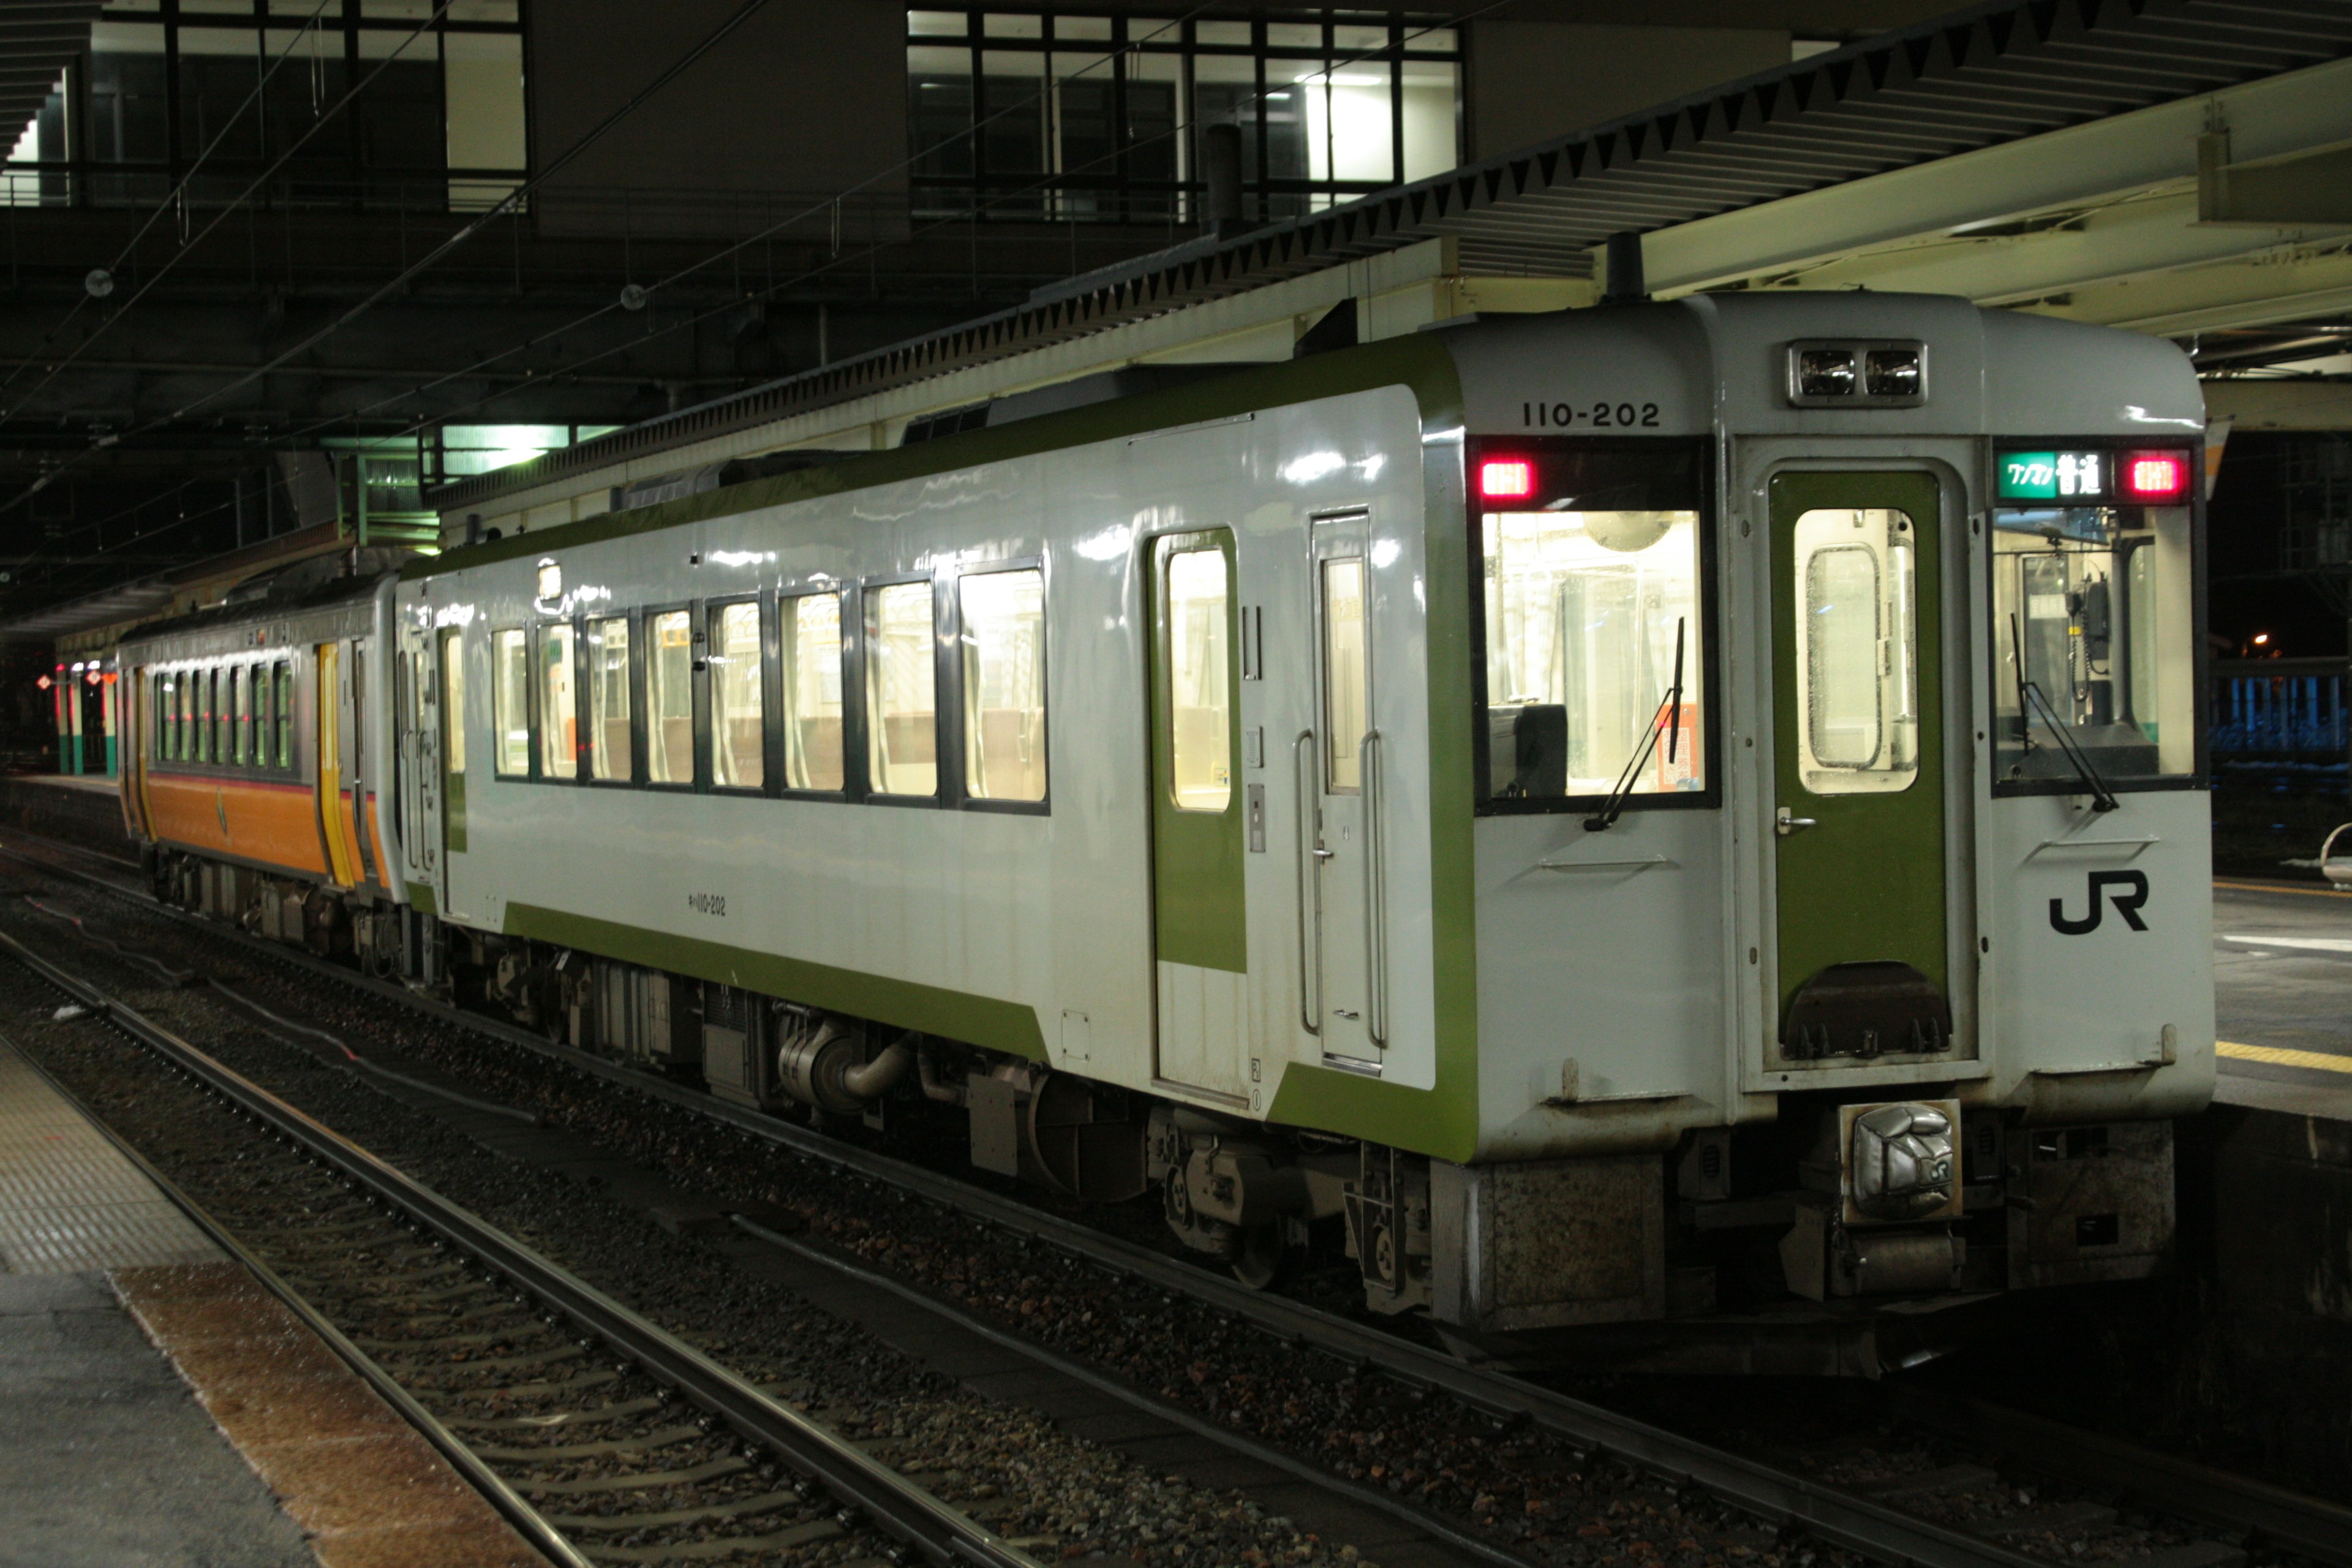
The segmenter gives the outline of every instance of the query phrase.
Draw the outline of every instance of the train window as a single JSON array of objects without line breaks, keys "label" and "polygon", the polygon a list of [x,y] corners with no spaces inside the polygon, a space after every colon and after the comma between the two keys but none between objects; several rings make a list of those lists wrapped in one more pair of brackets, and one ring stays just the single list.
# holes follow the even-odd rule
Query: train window
[{"label": "train window", "polygon": [[530,667],[526,631],[509,628],[492,634],[492,700],[495,736],[494,759],[495,772],[501,776],[524,777],[530,773],[531,744],[530,721]]},{"label": "train window", "polygon": [[694,782],[691,626],[688,612],[677,609],[649,616],[646,668],[648,738],[648,777],[652,783],[688,785]]},{"label": "train window", "polygon": [[975,798],[1037,802],[1046,797],[1044,584],[1042,571],[1034,568],[967,574],[959,583],[963,679],[966,793]]},{"label": "train window", "polygon": [[1214,812],[1225,811],[1231,795],[1230,689],[1228,669],[1229,590],[1226,557],[1218,543],[1172,551],[1166,557],[1165,619],[1168,642],[1170,750],[1174,803],[1179,809]]},{"label": "train window", "polygon": [[2189,507],[2049,506],[1995,510],[1991,552],[1996,784],[2057,782],[2080,786],[2079,757],[2105,782],[2189,776],[2197,767],[2192,518]]},{"label": "train window", "polygon": [[274,763],[274,702],[275,689],[270,668],[268,665],[256,665],[251,671],[253,721],[252,761],[257,767],[269,768]]},{"label": "train window", "polygon": [[200,751],[198,721],[196,717],[196,693],[198,672],[184,668],[178,675],[176,748],[175,756],[184,761],[197,761]]},{"label": "train window", "polygon": [[782,647],[785,785],[790,789],[836,792],[845,787],[841,600],[839,593],[817,593],[784,597],[780,603],[780,639]]},{"label": "train window", "polygon": [[230,670],[230,699],[233,729],[231,759],[236,766],[244,766],[248,763],[251,753],[251,717],[247,667],[238,666]]},{"label": "train window", "polygon": [[763,787],[765,731],[760,605],[754,601],[712,606],[709,616],[711,784],[719,788],[757,789]]},{"label": "train window", "polygon": [[209,727],[207,760],[225,765],[229,760],[231,714],[225,684],[226,670],[216,668],[209,672],[209,700],[213,721]]},{"label": "train window", "polygon": [[1486,803],[1506,809],[1560,809],[1572,799],[1600,799],[1623,784],[1628,804],[1705,790],[1705,623],[1701,570],[1702,452],[1680,442],[1620,447],[1532,440],[1512,443],[1508,459],[1475,462],[1484,490],[1481,521]]},{"label": "train window", "polygon": [[1800,728],[1798,766],[1803,787],[1817,795],[1895,793],[1909,788],[1917,776],[1919,752],[1915,532],[1910,516],[1899,510],[1841,508],[1807,510],[1793,524],[1793,555],[1797,600],[1795,665]]},{"label": "train window", "polygon": [[630,623],[625,616],[589,621],[586,631],[589,661],[592,776],[600,781],[627,782],[634,777],[630,661]]},{"label": "train window", "polygon": [[275,707],[276,749],[276,765],[283,770],[293,767],[294,688],[291,663],[281,659],[275,667],[276,702]]},{"label": "train window", "polygon": [[933,795],[938,788],[935,632],[932,586],[928,581],[877,585],[865,593],[869,777],[872,788],[878,794],[912,796]]},{"label": "train window", "polygon": [[541,776],[547,779],[574,780],[578,772],[578,729],[575,698],[576,660],[573,628],[568,625],[551,625],[540,628],[541,684],[539,721]]},{"label": "train window", "polygon": [[1328,793],[1349,793],[1361,788],[1361,742],[1369,726],[1368,673],[1365,654],[1364,564],[1360,556],[1326,559],[1320,562],[1326,784]]}]

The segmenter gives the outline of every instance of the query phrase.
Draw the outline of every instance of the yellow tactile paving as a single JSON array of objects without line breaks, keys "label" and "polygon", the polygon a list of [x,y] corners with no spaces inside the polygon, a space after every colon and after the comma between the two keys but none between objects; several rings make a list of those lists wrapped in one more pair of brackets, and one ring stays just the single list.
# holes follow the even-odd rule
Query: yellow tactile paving
[{"label": "yellow tactile paving", "polygon": [[2216,1044],[2217,1054],[2222,1058],[2271,1065],[2302,1068],[2352,1075],[2352,1056],[2221,1041]]},{"label": "yellow tactile paving", "polygon": [[221,1258],[220,1251],[84,1118],[30,1068],[12,1044],[0,1037],[0,1270],[16,1274],[68,1272]]}]

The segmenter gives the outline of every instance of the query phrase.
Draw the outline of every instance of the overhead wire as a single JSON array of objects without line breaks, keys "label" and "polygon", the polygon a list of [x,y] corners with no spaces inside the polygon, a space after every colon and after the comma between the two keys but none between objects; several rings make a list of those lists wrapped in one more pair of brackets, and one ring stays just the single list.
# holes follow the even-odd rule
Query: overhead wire
[{"label": "overhead wire", "polygon": [[[176,421],[282,367],[360,316],[501,216],[513,210],[525,196],[579,157],[636,109],[765,6],[767,0],[743,0],[735,12],[548,164],[415,262],[407,266],[358,305],[269,360],[173,412],[142,423],[126,434],[136,437]],[[196,237],[199,241],[252,195],[326,121],[362,92],[421,35],[444,16],[455,0],[439,0],[437,6],[359,85],[342,98]],[[123,436],[117,433],[82,450],[0,507],[0,514],[16,509],[92,451],[121,444]],[[168,266],[150,279],[122,310],[126,311],[159,282]],[[28,396],[36,395],[77,357],[78,353],[52,369]]]},{"label": "overhead wire", "polygon": [[[771,298],[780,291],[883,252],[888,247],[879,242],[831,258],[825,262],[726,303],[690,315],[625,343],[609,346],[532,377],[530,385],[541,385],[641,344],[646,339],[682,331],[741,308],[747,300]],[[298,439],[410,400],[454,381],[460,381],[552,338],[591,323],[622,307],[609,302],[558,326],[544,330],[523,342],[436,379],[289,433],[283,439]],[[908,239],[986,216],[989,208],[1017,202],[1054,187],[1057,179],[1096,168],[1122,155],[1116,152],[983,200],[962,212],[942,216],[910,230]],[[648,296],[825,209],[834,198],[829,199],[676,271],[646,289]],[[421,417],[385,439],[402,439],[448,419],[451,415],[475,411],[523,388],[509,387]],[[1403,41],[1458,25],[1510,3],[1507,0],[1489,0],[1406,33]],[[1327,59],[1322,75],[1385,53],[1384,48]],[[1178,127],[1130,144],[1125,153],[1188,133],[1190,127]],[[913,164],[911,159],[845,189],[846,195]],[[1273,89],[1236,100],[1236,108],[1262,101]],[[1130,51],[1154,35],[1131,42],[1098,64]],[[1036,100],[1034,96],[1015,102],[1005,113]],[[1173,26],[1207,7],[1203,5],[1168,25]]]},{"label": "overhead wire", "polygon": [[[370,88],[412,44],[444,16],[456,0],[441,0],[436,10],[405,37],[365,78],[314,118],[311,124],[199,231],[184,242],[180,249],[142,279],[139,289],[107,318],[98,332],[94,332],[49,370],[19,401],[19,405],[36,396],[74,363],[110,328],[138,305],[177,265],[233,214],[238,210],[327,125]],[[18,500],[25,500],[46,485],[46,478]],[[13,500],[0,510],[6,510],[18,504]],[[332,0],[321,0],[320,11]],[[262,85],[257,84],[254,96],[258,96]],[[0,410],[0,419],[6,418],[6,410]],[[281,64],[287,56],[281,55],[277,64]]]},{"label": "overhead wire", "polygon": [[[104,270],[110,276],[128,262],[144,238],[164,214],[184,202],[193,180],[230,132],[257,103],[276,74],[303,38],[310,35],[320,16],[336,0],[319,0],[312,11],[293,32],[285,48],[257,78],[255,86],[147,216]],[[39,361],[42,352],[73,323],[95,298],[86,289],[68,310],[66,316],[47,331],[32,352],[0,379],[0,400],[23,372]],[[75,351],[77,356],[137,300],[134,295]],[[5,408],[0,408],[0,418],[5,418]]]},{"label": "overhead wire", "polygon": [[[278,438],[280,445],[350,423],[379,410],[397,405],[455,380],[462,380],[562,332],[573,331],[625,307],[615,300],[465,367],[375,402],[309,425]],[[750,0],[715,33],[603,121],[546,169],[512,193],[501,206],[509,210],[529,192],[565,165],[719,40],[741,24],[764,0]],[[870,175],[750,237],[739,239],[661,278],[646,290],[649,296],[823,212],[838,201],[913,165],[914,157]],[[189,407],[197,407],[258,377],[331,333],[478,230],[483,224],[500,215],[493,211],[404,271],[353,310],[268,366],[258,367],[230,385],[215,391]],[[1054,188],[1059,180],[1115,162],[1122,153],[1116,151],[1024,185],[980,199],[962,212],[942,216],[911,230],[908,239],[985,216],[993,208],[1014,203]],[[540,386],[641,344],[646,337],[667,336],[740,308],[745,300],[731,300],[725,304],[696,312],[626,343],[614,345],[581,357],[531,379],[528,385]],[[881,253],[888,245],[878,242],[835,256],[792,277],[772,282],[745,297],[746,300],[771,298],[784,289]],[[384,439],[401,440],[447,420],[451,414],[475,411],[520,389],[507,388],[417,419]],[[1211,7],[1204,2],[1138,39],[1132,39],[1084,68],[1089,71],[1112,63]],[[1405,33],[1399,44],[1462,24],[1508,4],[1510,0],[1486,0],[1486,4],[1467,7]],[[1393,45],[1326,58],[1319,75],[1327,76],[1345,67],[1386,54]],[[989,123],[1040,100],[1044,89],[959,131],[958,137],[974,136]],[[217,515],[234,507],[229,501],[106,548],[103,554],[205,516]],[[1188,134],[1192,127],[1179,126],[1129,144],[1125,153]],[[186,410],[149,422],[131,434],[144,433],[183,416]],[[1234,109],[1262,102],[1274,89],[1236,100]],[[29,499],[28,492],[0,505],[2,514]]]}]

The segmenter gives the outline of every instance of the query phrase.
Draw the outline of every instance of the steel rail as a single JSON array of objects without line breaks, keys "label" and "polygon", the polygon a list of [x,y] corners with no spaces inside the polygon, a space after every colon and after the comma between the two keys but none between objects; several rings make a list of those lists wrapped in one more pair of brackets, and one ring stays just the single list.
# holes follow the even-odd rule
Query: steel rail
[{"label": "steel rail", "polygon": [[341,1174],[555,1308],[647,1372],[734,1426],[742,1435],[774,1448],[795,1468],[867,1517],[875,1526],[944,1568],[1042,1568],[1035,1560],[824,1426],[783,1405],[689,1345],[514,1238],[245,1078],[175,1033],[48,961],[6,932],[0,932],[0,950]]},{"label": "steel rail", "polygon": [[2352,1509],[2027,1412],[1962,1395],[1907,1387],[1888,1391],[1893,1414],[1939,1434],[2005,1452],[2028,1464],[2140,1496],[2163,1512],[2223,1529],[2254,1531],[2262,1541],[2330,1564],[2352,1564]]},{"label": "steel rail", "polygon": [[[846,1143],[541,1037],[518,1027],[155,901],[139,889],[1,844],[0,853],[319,974],[362,988],[443,1022],[480,1033],[632,1091],[730,1125],[866,1180],[877,1181],[1252,1321],[1271,1333],[1350,1362],[1370,1362],[1401,1381],[1438,1390],[1499,1417],[1521,1416],[1581,1447],[1612,1453],[1655,1473],[1688,1480],[1770,1521],[1795,1523],[1879,1561],[1932,1568],[2023,1564],[2035,1560],[1499,1373],[1478,1368],[1319,1309],[1253,1290],[1213,1273],[927,1168]],[[1980,1439],[2077,1481],[2113,1486],[2162,1511],[2230,1529],[2249,1529],[2340,1568],[2352,1568],[2352,1509],[1985,1402],[1965,1401],[1939,1415],[1937,1398],[1906,1390],[1894,1413],[1955,1436]],[[134,872],[136,868],[77,846],[42,841]],[[1728,1469],[1695,1462],[1694,1454],[1719,1461]]]},{"label": "steel rail", "polygon": [[62,1083],[18,1047],[19,1058],[232,1259],[244,1268],[414,1427],[539,1552],[560,1568],[594,1568],[594,1563],[387,1372],[200,1204],[121,1137]]}]

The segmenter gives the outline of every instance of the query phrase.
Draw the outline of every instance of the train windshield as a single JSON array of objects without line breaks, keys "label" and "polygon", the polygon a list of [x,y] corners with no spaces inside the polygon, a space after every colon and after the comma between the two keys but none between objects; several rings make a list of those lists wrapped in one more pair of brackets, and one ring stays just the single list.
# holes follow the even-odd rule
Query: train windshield
[{"label": "train windshield", "polygon": [[1996,509],[1991,559],[1996,782],[2081,781],[2084,763],[2106,783],[2190,775],[2197,765],[2192,523],[2189,507],[2053,506]]},{"label": "train windshield", "polygon": [[1622,793],[1631,802],[1705,789],[1706,608],[1702,591],[1702,455],[1685,443],[1600,444],[1522,441],[1474,457],[1470,486],[1481,525],[1485,773],[1482,805],[1500,810],[1559,808]]}]

